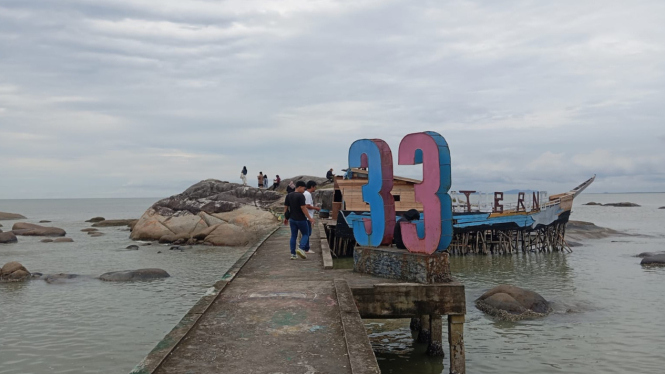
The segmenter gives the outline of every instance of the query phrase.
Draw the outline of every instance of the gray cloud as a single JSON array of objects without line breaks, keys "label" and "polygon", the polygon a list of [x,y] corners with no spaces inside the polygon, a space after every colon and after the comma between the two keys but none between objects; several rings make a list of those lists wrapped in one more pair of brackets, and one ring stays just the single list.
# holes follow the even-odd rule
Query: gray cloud
[{"label": "gray cloud", "polygon": [[[51,197],[161,196],[179,192],[184,186],[209,177],[236,181],[241,167],[246,164],[252,173],[263,171],[270,175],[321,174],[330,167],[344,168],[348,147],[356,138],[382,138],[390,144],[396,157],[400,138],[410,132],[432,130],[444,135],[452,148],[454,189],[493,190],[520,188],[566,190],[595,173],[599,176],[591,191],[662,191],[665,176],[662,127],[665,48],[661,47],[663,3],[653,0],[628,5],[621,1],[568,1],[549,3],[452,1],[444,3],[425,1],[224,1],[71,1],[6,0],[0,7],[0,98],[1,173],[0,198]],[[396,166],[396,173],[418,177],[419,168]]]}]

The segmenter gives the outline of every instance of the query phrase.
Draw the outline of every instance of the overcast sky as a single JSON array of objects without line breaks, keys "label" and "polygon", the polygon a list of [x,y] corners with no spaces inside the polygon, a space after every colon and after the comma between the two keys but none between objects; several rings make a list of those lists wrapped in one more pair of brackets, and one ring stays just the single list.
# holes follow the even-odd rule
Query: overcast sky
[{"label": "overcast sky", "polygon": [[[287,177],[299,174],[324,175],[328,168],[345,168],[349,144],[360,138],[382,138],[391,145],[396,163],[399,140],[409,132],[438,131],[451,145],[453,188],[498,191],[518,188],[547,190],[551,193],[566,191],[595,174],[599,176],[589,192],[665,191],[665,1],[585,0],[536,1],[244,0],[212,1],[156,0],[1,0],[0,5],[0,198],[159,197],[178,193],[195,182],[209,178],[237,181],[243,164],[248,167],[251,183],[258,172]],[[420,167],[395,166],[397,175],[419,177]]]}]

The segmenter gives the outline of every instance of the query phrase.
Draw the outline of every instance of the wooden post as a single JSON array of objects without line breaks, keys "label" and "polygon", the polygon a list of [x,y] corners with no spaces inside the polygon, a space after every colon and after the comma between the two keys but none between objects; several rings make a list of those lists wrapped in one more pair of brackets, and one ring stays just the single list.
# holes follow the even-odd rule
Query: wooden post
[{"label": "wooden post", "polygon": [[443,330],[442,323],[442,319],[441,315],[430,315],[430,341],[427,350],[427,355],[432,356],[445,356],[443,349],[442,334]]},{"label": "wooden post", "polygon": [[465,355],[463,334],[463,330],[465,318],[464,315],[448,315],[448,329],[450,352],[450,374],[465,374]]}]

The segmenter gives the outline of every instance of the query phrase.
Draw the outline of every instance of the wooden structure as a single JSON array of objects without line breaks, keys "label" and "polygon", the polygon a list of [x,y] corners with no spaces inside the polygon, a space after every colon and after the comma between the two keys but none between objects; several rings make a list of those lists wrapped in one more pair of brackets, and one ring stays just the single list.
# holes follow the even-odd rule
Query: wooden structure
[{"label": "wooden structure", "polygon": [[[447,251],[452,254],[462,255],[469,254],[498,254],[561,251],[571,251],[565,240],[565,228],[571,212],[574,198],[596,180],[594,176],[568,192],[549,196],[543,191],[531,192],[528,200],[525,192],[519,192],[516,203],[505,203],[503,191],[492,194],[492,203],[484,205],[479,201],[471,203],[471,195],[481,197],[476,191],[459,191],[462,195],[451,192],[454,201],[453,212],[453,240]],[[355,243],[352,227],[352,221],[365,217],[370,208],[363,200],[361,187],[367,183],[367,171],[359,168],[348,169],[345,176],[337,176],[334,184],[335,192],[333,202],[332,220],[325,221],[325,228],[329,244],[335,256],[352,256]],[[420,180],[394,176],[394,180],[392,194],[395,200],[395,209],[397,216],[411,208],[423,212],[423,206],[415,198],[414,187]]]}]

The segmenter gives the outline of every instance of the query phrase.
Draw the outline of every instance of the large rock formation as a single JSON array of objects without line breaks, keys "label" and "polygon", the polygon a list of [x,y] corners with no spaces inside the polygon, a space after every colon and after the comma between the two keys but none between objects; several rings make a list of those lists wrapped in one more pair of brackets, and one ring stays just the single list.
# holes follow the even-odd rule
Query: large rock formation
[{"label": "large rock formation", "polygon": [[0,244],[16,243],[17,242],[17,238],[15,234],[11,232],[0,232]]},{"label": "large rock formation", "polygon": [[0,270],[0,282],[3,281],[8,282],[21,281],[29,279],[31,274],[23,265],[17,262],[9,262],[4,265]]},{"label": "large rock formation", "polygon": [[279,223],[274,215],[264,209],[285,198],[282,193],[211,179],[195,184],[182,193],[159,201],[147,210],[135,225],[130,237],[135,240],[158,240],[162,242],[194,242],[225,246],[240,246],[248,244],[256,240]]},{"label": "large rock formation", "polygon": [[26,217],[22,215],[13,213],[0,212],[0,220],[9,220],[26,219]]},{"label": "large rock formation", "polygon": [[65,236],[66,234],[65,230],[59,228],[53,227],[47,227],[29,223],[21,222],[13,224],[12,231],[15,235],[26,236]]},{"label": "large rock formation", "polygon": [[506,320],[518,320],[528,318],[541,317],[549,314],[552,310],[549,304],[542,296],[535,292],[510,285],[499,285],[486,292],[476,300],[476,306],[482,311],[493,316]]}]

